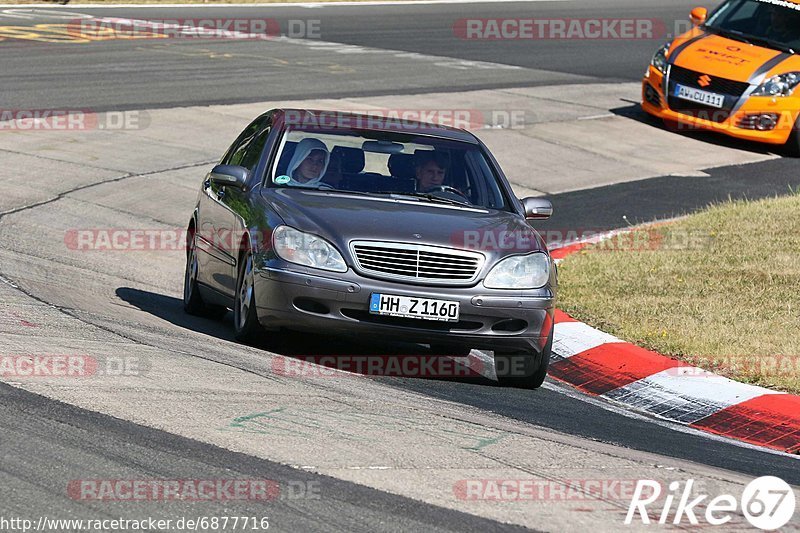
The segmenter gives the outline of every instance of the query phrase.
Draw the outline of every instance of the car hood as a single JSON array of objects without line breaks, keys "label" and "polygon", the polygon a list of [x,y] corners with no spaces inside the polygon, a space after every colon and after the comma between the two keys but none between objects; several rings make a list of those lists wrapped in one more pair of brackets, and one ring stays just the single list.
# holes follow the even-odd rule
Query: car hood
[{"label": "car hood", "polygon": [[511,212],[476,208],[466,209],[421,201],[384,198],[283,188],[265,190],[264,197],[287,224],[299,230],[317,234],[336,244],[341,251],[349,255],[349,243],[353,240],[369,240],[412,243],[480,251],[487,255],[501,256],[532,251],[542,251],[547,249],[541,238],[521,216]]},{"label": "car hood", "polygon": [[[678,66],[717,77],[748,83],[754,75],[765,66],[771,66],[769,73],[774,74],[789,71],[800,68],[800,58],[769,48],[752,45],[705,32],[689,33],[675,40],[671,46],[670,60]],[[690,42],[695,36],[702,36],[698,39]]]}]

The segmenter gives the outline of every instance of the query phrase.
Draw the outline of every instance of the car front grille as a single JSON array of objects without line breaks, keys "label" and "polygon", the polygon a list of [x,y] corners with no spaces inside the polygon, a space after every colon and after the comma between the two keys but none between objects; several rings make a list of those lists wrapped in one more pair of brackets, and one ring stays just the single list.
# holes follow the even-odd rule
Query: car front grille
[{"label": "car front grille", "polygon": [[[720,123],[728,119],[732,110],[740,98],[749,87],[748,83],[712,76],[707,76],[703,73],[683,68],[672,64],[669,74],[668,103],[670,108],[683,114]],[[677,84],[723,95],[725,96],[723,108],[717,108],[681,99],[674,96]],[[700,83],[700,78],[706,76],[708,84],[703,87]]]},{"label": "car front grille", "polygon": [[360,269],[367,274],[387,279],[449,284],[450,283],[464,284],[473,281],[478,275],[485,259],[482,254],[454,249],[404,243],[391,243],[367,241],[359,241],[351,243],[351,249]]},{"label": "car front grille", "polygon": [[687,86],[711,92],[728,95],[738,98],[746,91],[749,86],[748,82],[742,82],[708,75],[709,84],[706,86],[700,86],[699,79],[706,74],[694,71],[673,65],[670,70],[670,82],[675,82]]}]

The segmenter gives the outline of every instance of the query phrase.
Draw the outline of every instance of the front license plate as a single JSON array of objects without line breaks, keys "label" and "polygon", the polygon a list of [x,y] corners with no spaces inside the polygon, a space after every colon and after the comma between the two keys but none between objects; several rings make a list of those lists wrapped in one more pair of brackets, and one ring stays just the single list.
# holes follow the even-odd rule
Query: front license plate
[{"label": "front license plate", "polygon": [[460,306],[459,302],[422,298],[373,293],[370,302],[370,313],[374,314],[427,320],[456,322],[459,320]]},{"label": "front license plate", "polygon": [[717,108],[723,108],[724,106],[725,97],[722,95],[685,86],[678,84],[675,85],[674,96],[678,98]]}]

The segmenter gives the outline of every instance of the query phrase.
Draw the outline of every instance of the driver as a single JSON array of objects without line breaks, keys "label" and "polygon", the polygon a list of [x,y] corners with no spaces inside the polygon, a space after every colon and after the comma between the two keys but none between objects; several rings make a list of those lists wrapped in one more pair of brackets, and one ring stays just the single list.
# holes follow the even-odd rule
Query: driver
[{"label": "driver", "polygon": [[792,23],[786,9],[782,9],[775,6],[768,6],[772,8],[769,12],[768,23],[766,29],[766,33],[771,39],[782,40],[786,39],[787,40],[792,38]]},{"label": "driver", "polygon": [[422,192],[426,192],[442,186],[444,182],[448,168],[447,159],[446,155],[436,151],[418,151],[415,155],[415,174],[417,187],[417,191]]}]

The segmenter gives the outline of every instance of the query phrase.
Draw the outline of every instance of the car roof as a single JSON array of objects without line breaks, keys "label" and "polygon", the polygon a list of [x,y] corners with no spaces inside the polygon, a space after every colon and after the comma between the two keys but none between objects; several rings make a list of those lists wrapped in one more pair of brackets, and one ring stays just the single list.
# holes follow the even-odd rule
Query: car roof
[{"label": "car roof", "polygon": [[288,117],[302,125],[313,126],[319,124],[321,129],[333,130],[338,129],[354,131],[362,130],[369,131],[403,132],[426,136],[431,136],[474,144],[478,144],[478,139],[471,133],[462,129],[420,121],[406,119],[391,113],[380,114],[379,110],[373,115],[340,111],[290,108],[284,108],[271,110],[276,123]]}]

